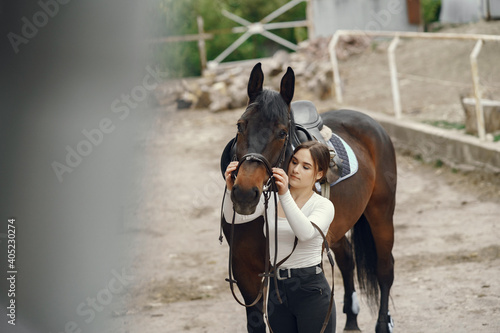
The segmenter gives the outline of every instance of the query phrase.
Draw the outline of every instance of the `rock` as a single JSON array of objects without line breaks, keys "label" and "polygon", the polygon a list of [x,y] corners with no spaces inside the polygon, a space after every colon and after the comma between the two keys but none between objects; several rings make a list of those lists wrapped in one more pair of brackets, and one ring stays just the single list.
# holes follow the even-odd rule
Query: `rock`
[{"label": "rock", "polygon": [[[487,99],[481,99],[484,114],[485,132],[490,133],[500,130],[500,101],[496,101]],[[466,121],[466,132],[470,134],[477,134],[476,104],[476,100],[473,98],[461,98],[462,105],[464,109]]]},{"label": "rock", "polygon": [[224,72],[219,74],[215,77],[215,82],[219,83],[223,83],[226,84],[230,81],[231,77],[231,74],[228,72]]},{"label": "rock", "polygon": [[222,111],[226,110],[230,108],[231,101],[231,97],[222,95],[218,98],[213,100],[209,107],[210,111],[215,112]]},{"label": "rock", "polygon": [[175,103],[181,96],[185,89],[184,88],[179,80],[173,80],[158,86],[153,95],[156,100],[156,104],[160,106],[167,106]]},{"label": "rock", "polygon": [[[288,66],[292,67],[296,75],[295,99],[319,99],[323,100],[332,97],[332,91],[333,75],[328,47],[330,41],[330,37],[321,37],[305,41],[300,43],[297,52],[288,53],[287,51],[281,50],[275,53],[272,58],[241,62],[233,66],[225,64],[204,70],[202,77],[194,80],[188,79],[171,81],[161,85],[154,94],[159,105],[168,105],[177,102],[178,108],[208,108],[215,112],[228,109],[240,108],[245,106],[248,100],[247,91],[248,78],[252,68],[258,60],[263,63],[262,67],[266,79],[265,83],[266,88],[279,89],[280,81]],[[341,59],[363,51],[369,46],[371,40],[363,36],[343,36],[339,42],[336,52]]]},{"label": "rock", "polygon": [[274,77],[282,73],[287,67],[286,65],[289,61],[289,53],[283,50],[279,50],[281,51],[277,51],[267,65],[268,66],[269,76]]},{"label": "rock", "polygon": [[190,108],[197,103],[198,99],[197,95],[188,91],[185,91],[181,96],[181,97],[177,99],[177,108],[180,109],[186,109]]},{"label": "rock", "polygon": [[312,79],[307,81],[307,89],[313,92],[315,97],[321,100],[324,100],[332,97],[331,92],[332,73],[330,70],[330,77],[328,72],[320,72],[315,75]]},{"label": "rock", "polygon": [[247,91],[246,87],[242,87],[237,85],[231,85],[228,90],[231,100],[229,104],[229,109],[234,109],[238,108],[243,107],[247,104],[248,100]]},{"label": "rock", "polygon": [[337,58],[340,60],[344,60],[353,55],[361,53],[369,47],[373,38],[366,36],[354,36],[342,35],[339,39],[336,49]]},{"label": "rock", "polygon": [[210,89],[208,86],[204,85],[205,86],[201,86],[199,91],[198,100],[195,106],[195,108],[208,108],[212,102],[211,97]]},{"label": "rock", "polygon": [[231,99],[228,94],[228,90],[227,86],[225,82],[218,82],[213,84],[210,90],[211,94],[211,102],[209,108],[212,112],[216,112],[229,109],[231,101]]}]

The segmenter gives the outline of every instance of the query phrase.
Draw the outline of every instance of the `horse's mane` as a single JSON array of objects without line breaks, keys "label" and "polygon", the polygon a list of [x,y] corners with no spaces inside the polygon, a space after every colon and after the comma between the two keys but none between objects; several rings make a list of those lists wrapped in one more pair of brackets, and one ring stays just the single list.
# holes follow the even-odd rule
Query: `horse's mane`
[{"label": "horse's mane", "polygon": [[287,105],[279,93],[275,91],[267,89],[265,89],[256,97],[255,101],[248,105],[247,112],[258,108],[261,115],[267,119],[271,121],[280,120],[285,123],[289,120],[289,110]]}]

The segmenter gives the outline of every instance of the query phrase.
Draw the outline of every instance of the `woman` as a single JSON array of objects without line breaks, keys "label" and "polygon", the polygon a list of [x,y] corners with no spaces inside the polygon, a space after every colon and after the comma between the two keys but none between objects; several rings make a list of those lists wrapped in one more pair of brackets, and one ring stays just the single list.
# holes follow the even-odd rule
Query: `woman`
[{"label": "woman", "polygon": [[[281,168],[273,168],[273,173],[278,189],[279,198],[278,209],[278,246],[277,263],[292,252],[296,236],[298,241],[295,249],[291,255],[278,269],[278,290],[275,290],[275,283],[270,283],[268,311],[270,324],[273,331],[277,333],[305,332],[309,333],[320,332],[328,310],[331,290],[320,266],[323,238],[310,222],[313,222],[326,234],[334,216],[334,207],[331,201],[316,193],[313,189],[315,182],[325,182],[330,160],[329,148],[320,143],[311,141],[300,145],[295,149],[288,168],[288,175]],[[232,201],[224,200],[224,215],[230,222],[235,213],[235,223],[243,223],[251,221],[264,213],[264,200],[262,196],[255,213],[246,217],[233,212]],[[238,162],[231,162],[226,169],[225,176],[228,194],[232,189],[234,182],[230,174],[237,169]],[[274,262],[275,223],[269,223],[271,262]],[[335,332],[335,306],[333,305],[329,323],[325,332]],[[268,216],[274,216],[274,201],[270,200]],[[278,291],[283,303],[281,304],[277,295]]]}]

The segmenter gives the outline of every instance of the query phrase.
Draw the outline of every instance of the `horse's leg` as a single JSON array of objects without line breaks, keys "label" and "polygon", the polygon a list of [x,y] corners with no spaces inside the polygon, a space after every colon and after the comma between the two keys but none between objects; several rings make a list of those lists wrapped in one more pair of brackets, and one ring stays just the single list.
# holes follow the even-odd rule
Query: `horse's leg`
[{"label": "horse's leg", "polygon": [[392,255],[392,251],[394,240],[393,214],[394,208],[393,204],[385,202],[385,204],[381,202],[376,203],[370,202],[365,214],[370,225],[377,254],[376,275],[380,290],[380,305],[376,329],[376,333],[387,333],[392,332],[393,323],[389,313],[389,301],[390,289],[393,283],[394,277],[394,259]]},{"label": "horse's leg", "polygon": [[261,299],[257,304],[251,307],[246,307],[247,321],[247,329],[248,333],[266,333],[266,326],[263,315],[263,302]]},{"label": "horse's leg", "polygon": [[360,309],[354,285],[354,267],[355,265],[353,257],[352,246],[344,235],[339,241],[333,244],[332,249],[335,255],[336,262],[339,268],[343,278],[344,288],[344,302],[343,311],[346,315],[346,322],[344,330],[349,331],[358,331],[360,330],[357,323],[357,316]]},{"label": "horse's leg", "polygon": [[[234,278],[237,282],[237,285],[244,299],[244,304],[251,304],[256,300],[259,294],[261,285],[261,277],[258,275],[264,272],[265,250],[265,239],[263,235],[263,218],[261,216],[255,221],[248,223],[236,225],[234,235],[234,242],[231,242],[231,226],[227,223],[223,223],[223,228],[227,241],[233,245],[232,258],[232,266]],[[247,320],[247,329],[249,333],[266,333],[266,325],[263,316],[263,303],[262,299],[253,306],[246,308]]]},{"label": "horse's leg", "polygon": [[[365,209],[371,194],[371,189],[366,186],[366,180],[373,176],[371,169],[366,168],[360,169],[356,175],[338,184],[332,193],[331,198],[335,205],[335,217],[327,235],[328,241],[333,244],[332,249],[334,251],[336,262],[341,272],[344,285],[344,304],[343,311],[346,315],[346,319],[345,330],[358,331],[360,330],[356,320],[360,309],[359,303],[354,284],[354,269],[355,265],[352,247],[353,247],[345,235],[353,226]],[[357,155],[361,160],[362,156],[359,151]]]},{"label": "horse's leg", "polygon": [[[235,278],[236,278],[238,287],[244,299],[246,305],[253,303],[259,294],[261,283],[261,279],[258,275],[259,273],[255,271],[248,271],[247,273],[235,270]],[[246,307],[247,321],[247,331],[250,333],[266,333],[266,324],[263,315],[263,299],[261,298],[253,307]]]},{"label": "horse's leg", "polygon": [[380,305],[376,330],[377,333],[381,333],[392,332],[392,327],[393,325],[392,320],[389,315],[389,301],[390,289],[393,283],[394,277],[394,259],[392,255],[392,248],[394,240],[393,231],[391,227],[392,233],[389,229],[387,225],[382,231],[377,228],[372,228],[377,254],[377,278],[380,289]]}]

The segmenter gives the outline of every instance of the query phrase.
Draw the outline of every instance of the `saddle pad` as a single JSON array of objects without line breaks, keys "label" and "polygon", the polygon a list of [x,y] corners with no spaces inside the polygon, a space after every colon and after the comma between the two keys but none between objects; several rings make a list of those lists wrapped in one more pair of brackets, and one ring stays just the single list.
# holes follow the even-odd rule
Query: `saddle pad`
[{"label": "saddle pad", "polygon": [[[332,133],[331,139],[327,141],[327,144],[334,149],[338,157],[342,159],[342,164],[341,168],[342,172],[340,178],[330,185],[332,186],[350,177],[356,173],[358,169],[358,161],[351,147],[340,137],[334,133]],[[315,186],[318,191],[321,191],[321,186],[318,181]]]}]

